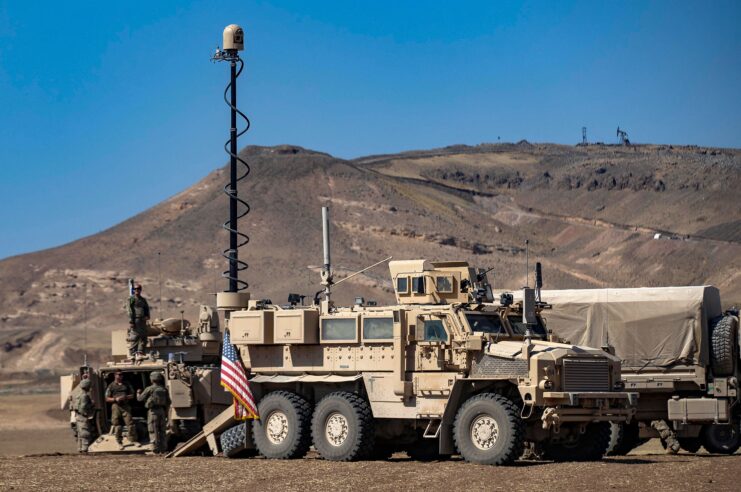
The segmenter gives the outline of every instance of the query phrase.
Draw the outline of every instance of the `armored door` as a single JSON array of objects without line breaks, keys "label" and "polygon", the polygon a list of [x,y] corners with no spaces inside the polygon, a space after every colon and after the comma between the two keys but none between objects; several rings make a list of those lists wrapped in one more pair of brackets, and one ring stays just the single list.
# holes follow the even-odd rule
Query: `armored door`
[{"label": "armored door", "polygon": [[451,336],[447,316],[430,314],[426,314],[417,316],[415,330],[414,371],[440,371],[445,368],[446,356]]}]

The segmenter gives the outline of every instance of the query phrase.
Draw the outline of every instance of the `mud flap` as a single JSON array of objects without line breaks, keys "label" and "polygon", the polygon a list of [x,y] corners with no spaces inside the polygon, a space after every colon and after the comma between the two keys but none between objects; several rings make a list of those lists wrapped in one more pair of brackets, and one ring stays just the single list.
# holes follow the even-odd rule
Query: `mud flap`
[{"label": "mud flap", "polygon": [[442,455],[451,455],[456,453],[453,437],[453,424],[460,401],[465,380],[456,380],[452,389],[451,388],[450,396],[447,402],[443,416],[439,431],[439,453]]}]

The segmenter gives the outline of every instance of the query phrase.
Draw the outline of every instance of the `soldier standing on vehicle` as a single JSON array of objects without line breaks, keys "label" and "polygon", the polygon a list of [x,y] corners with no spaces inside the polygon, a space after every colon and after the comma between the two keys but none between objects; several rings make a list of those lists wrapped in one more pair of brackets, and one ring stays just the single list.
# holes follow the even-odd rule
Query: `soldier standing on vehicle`
[{"label": "soldier standing on vehicle", "polygon": [[144,401],[148,412],[147,421],[150,441],[153,447],[153,452],[157,454],[166,452],[166,433],[167,411],[171,401],[167,390],[164,386],[164,377],[162,373],[158,372],[154,372],[149,376],[152,384],[142,391],[137,389],[137,397],[138,401]]},{"label": "soldier standing on vehicle", "polygon": [[150,318],[150,311],[148,303],[145,298],[141,296],[142,288],[141,284],[134,285],[134,295],[130,296],[128,303],[129,323],[129,354],[132,358],[143,355],[147,340],[147,322]]},{"label": "soldier standing on vehicle", "polygon": [[137,442],[137,435],[129,401],[134,399],[134,391],[130,384],[123,381],[123,374],[120,370],[115,372],[114,377],[114,381],[109,384],[106,390],[105,397],[107,403],[111,403],[111,425],[114,426],[116,439],[120,449],[123,449],[122,430],[124,423],[127,427],[127,437],[130,443]]},{"label": "soldier standing on vehicle", "polygon": [[95,409],[89,394],[91,382],[88,378],[79,383],[80,391],[77,396],[74,403],[74,408],[76,415],[76,426],[78,441],[78,449],[80,453],[87,453],[93,438]]}]

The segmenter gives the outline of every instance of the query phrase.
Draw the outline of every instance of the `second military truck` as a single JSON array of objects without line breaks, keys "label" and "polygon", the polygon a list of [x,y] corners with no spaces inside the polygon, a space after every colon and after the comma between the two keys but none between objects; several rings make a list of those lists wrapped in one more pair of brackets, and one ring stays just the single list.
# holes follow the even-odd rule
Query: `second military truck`
[{"label": "second military truck", "polygon": [[654,288],[558,290],[542,291],[553,305],[547,316],[548,327],[559,336],[572,342],[610,347],[622,360],[622,376],[627,388],[640,394],[636,417],[632,423],[622,426],[622,433],[613,452],[623,454],[649,438],[659,436],[656,423],[661,422],[663,432],[689,452],[696,452],[702,445],[708,452],[732,454],[741,447],[741,396],[739,389],[741,362],[739,358],[738,311],[722,311],[719,289],[711,286]]}]

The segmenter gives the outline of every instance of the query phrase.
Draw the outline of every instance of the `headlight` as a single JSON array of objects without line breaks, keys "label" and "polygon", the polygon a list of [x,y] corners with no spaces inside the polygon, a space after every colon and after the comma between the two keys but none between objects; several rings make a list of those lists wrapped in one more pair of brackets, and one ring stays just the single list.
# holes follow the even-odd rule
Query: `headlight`
[{"label": "headlight", "polygon": [[615,390],[621,391],[622,390],[625,388],[625,384],[623,381],[619,380],[620,381],[616,381],[613,386]]},{"label": "headlight", "polygon": [[545,379],[540,381],[539,385],[540,389],[545,390],[549,390],[553,389],[554,385],[553,381],[549,379]]}]

